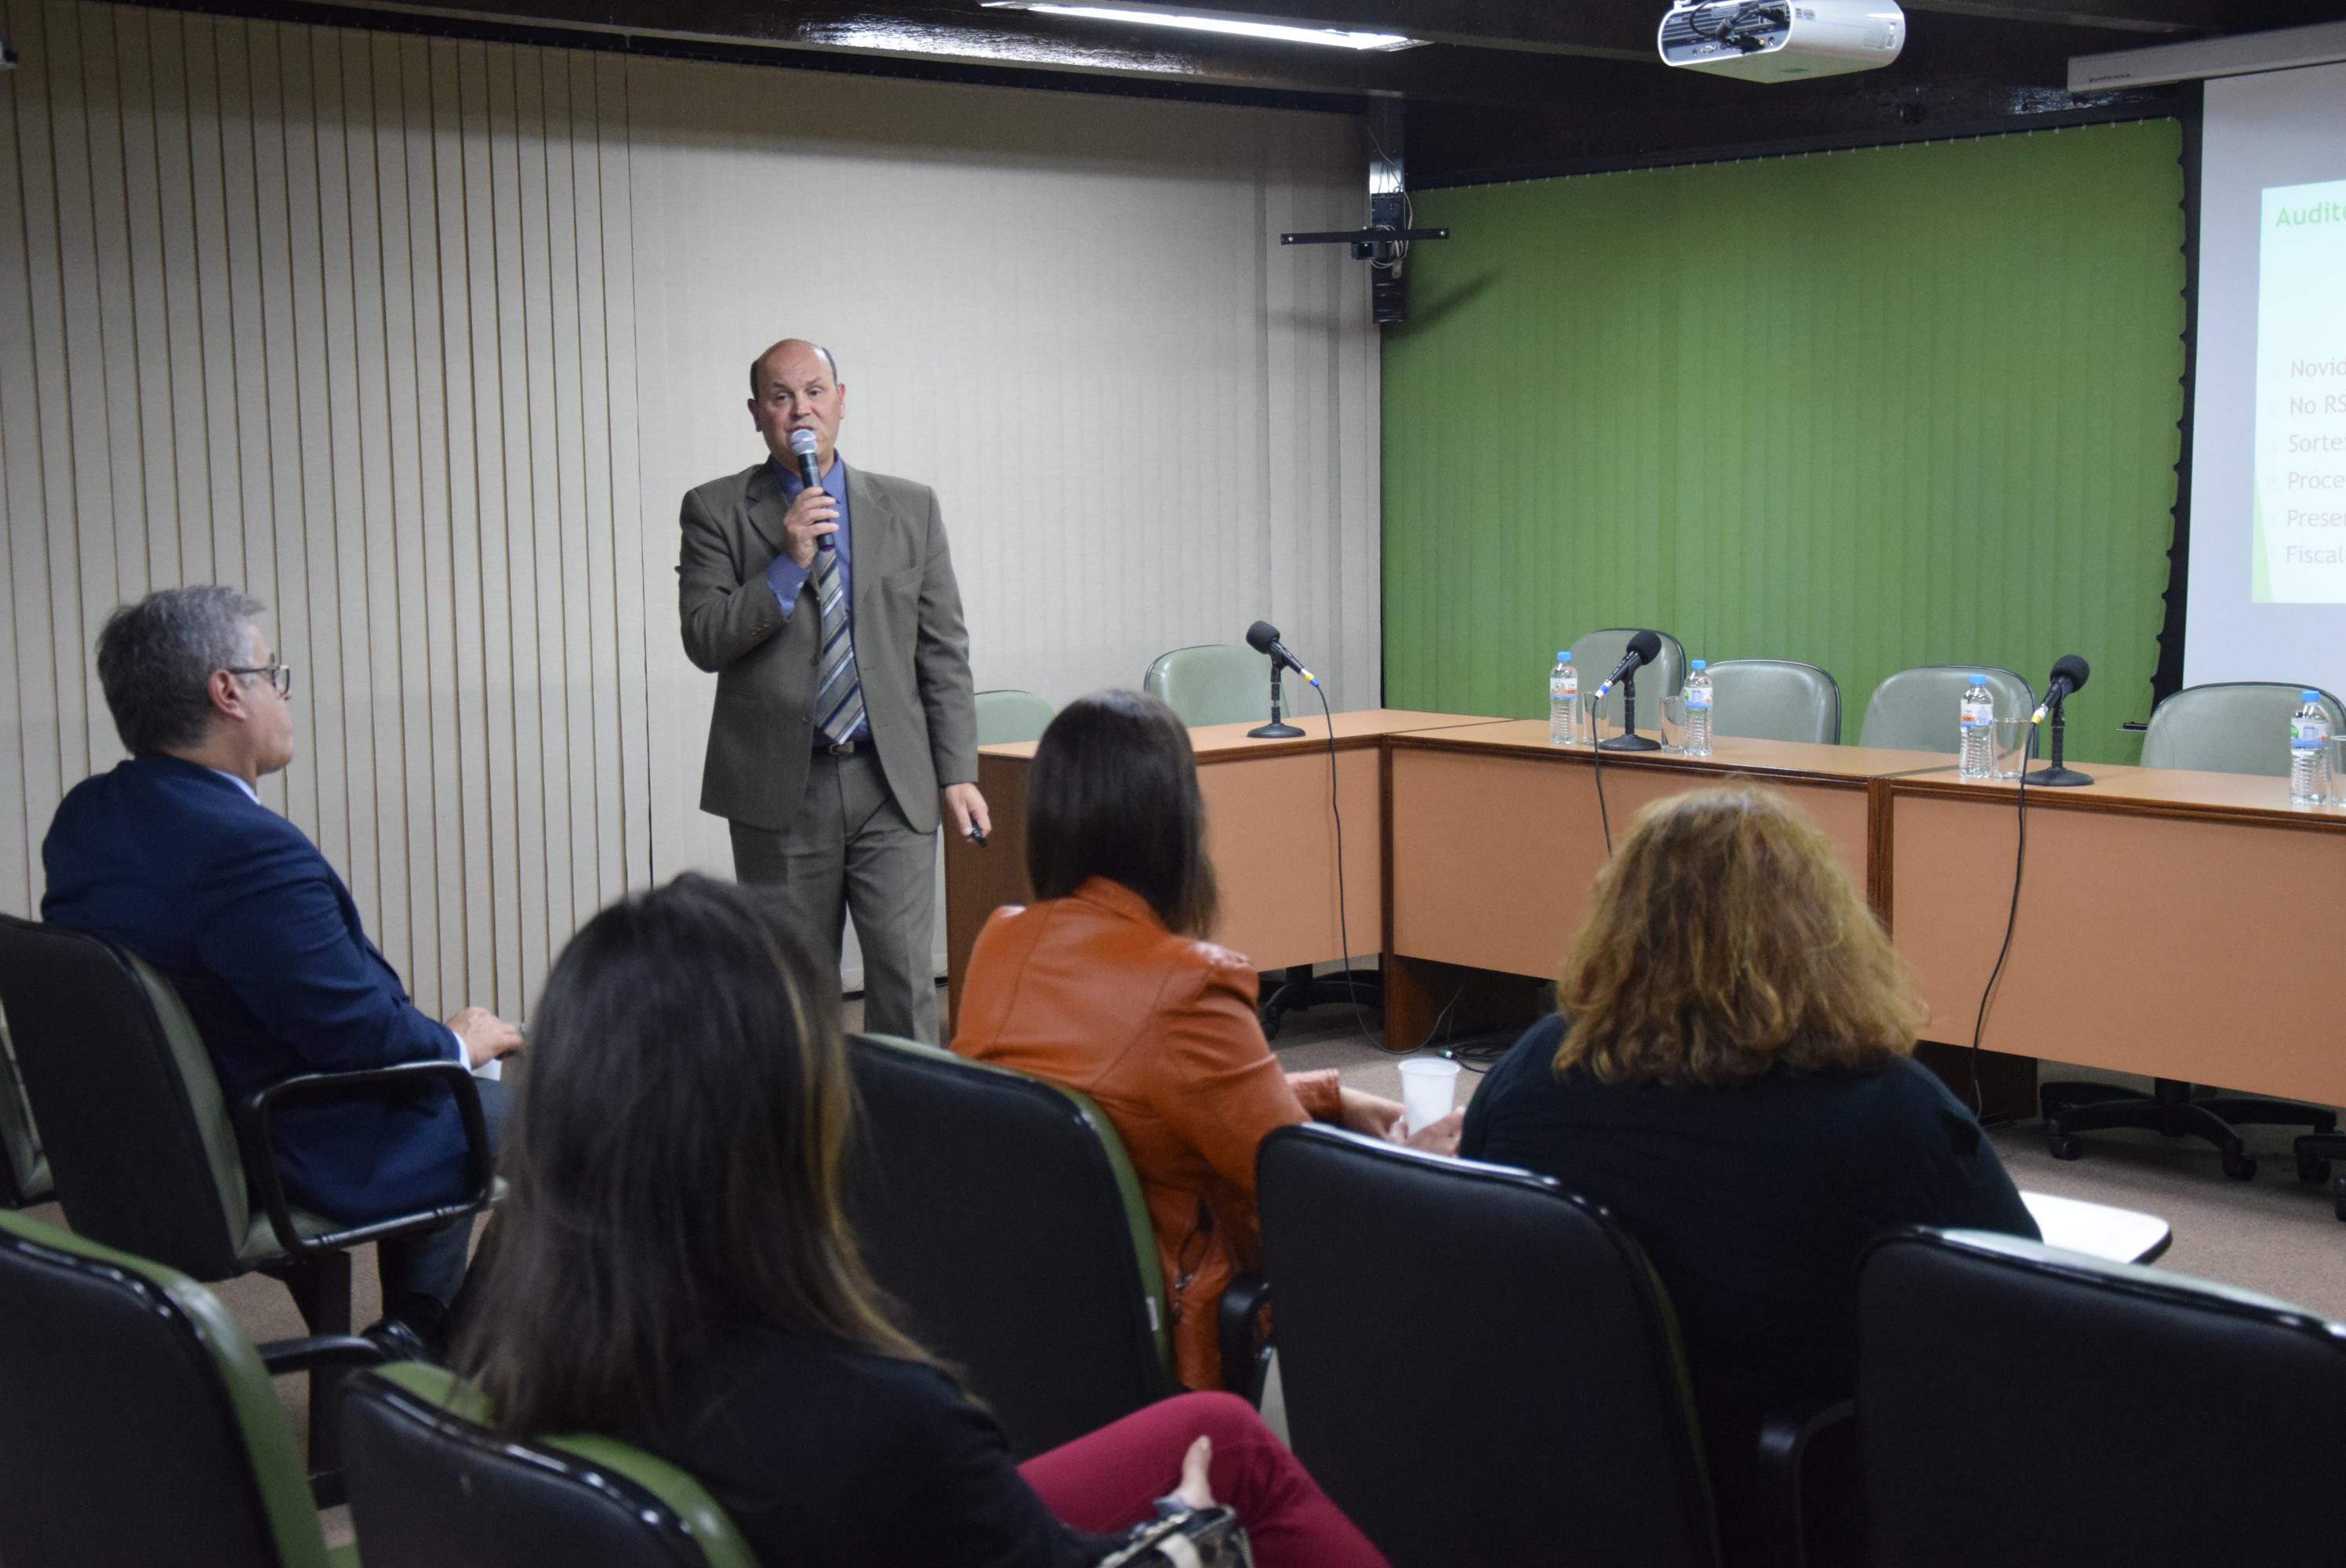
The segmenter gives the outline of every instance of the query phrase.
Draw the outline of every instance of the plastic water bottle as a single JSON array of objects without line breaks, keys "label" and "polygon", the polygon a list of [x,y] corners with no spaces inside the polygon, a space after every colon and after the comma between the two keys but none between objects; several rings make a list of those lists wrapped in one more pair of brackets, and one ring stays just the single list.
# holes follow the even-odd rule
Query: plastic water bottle
[{"label": "plastic water bottle", "polygon": [[1708,757],[1712,752],[1713,682],[1707,673],[1707,660],[1691,660],[1690,673],[1685,682],[1683,690],[1686,714],[1683,752],[1689,757]]},{"label": "plastic water bottle", "polygon": [[2292,805],[2320,805],[2331,795],[2330,727],[2317,691],[2306,690],[2300,692],[2300,705],[2290,723],[2290,793]]},{"label": "plastic water bottle", "polygon": [[1576,673],[1569,650],[1560,650],[1549,677],[1549,742],[1555,746],[1572,746],[1577,744],[1579,718]]},{"label": "plastic water bottle", "polygon": [[1994,772],[1994,698],[1982,673],[1970,674],[1969,684],[1962,698],[1959,734],[1959,776],[1965,779],[1988,779]]}]

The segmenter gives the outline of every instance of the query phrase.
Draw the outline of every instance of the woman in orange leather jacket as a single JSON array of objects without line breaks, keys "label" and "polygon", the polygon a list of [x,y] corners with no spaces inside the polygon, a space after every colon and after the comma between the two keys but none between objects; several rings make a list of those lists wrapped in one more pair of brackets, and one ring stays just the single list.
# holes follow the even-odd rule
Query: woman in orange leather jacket
[{"label": "woman in orange leather jacket", "polygon": [[[1161,701],[1124,690],[1079,698],[1056,716],[1041,740],[1027,779],[1025,846],[1035,904],[997,910],[979,935],[968,962],[953,1047],[959,1054],[1067,1085],[1089,1095],[1115,1125],[1145,1189],[1172,1307],[1178,1376],[1193,1390],[1220,1386],[1215,1309],[1228,1282],[1260,1256],[1253,1177],[1257,1145],[1271,1129],[1313,1117],[1377,1135],[1398,1136],[1401,1105],[1339,1086],[1334,1069],[1288,1075],[1278,1067],[1259,1024],[1257,972],[1243,956],[1204,941],[1216,904],[1193,752],[1180,722]],[[1418,1147],[1454,1152],[1461,1117],[1456,1112],[1407,1140]]]}]

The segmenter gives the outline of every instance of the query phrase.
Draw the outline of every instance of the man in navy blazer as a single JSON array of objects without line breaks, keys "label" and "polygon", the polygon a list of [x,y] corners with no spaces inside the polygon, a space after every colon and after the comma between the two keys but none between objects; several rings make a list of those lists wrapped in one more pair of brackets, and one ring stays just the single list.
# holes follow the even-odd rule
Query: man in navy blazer
[{"label": "man in navy blazer", "polygon": [[[483,1009],[468,1007],[444,1024],[412,1005],[397,974],[368,939],[345,885],[304,833],[258,799],[257,779],[287,767],[294,754],[290,669],[273,657],[253,618],[263,606],[234,589],[206,586],[160,591],[110,616],[97,642],[99,679],[129,759],[77,785],[61,802],[44,844],[46,921],[97,933],[138,954],[174,983],[200,1031],[230,1101],[293,1074],[447,1058],[476,1067],[520,1047],[519,1033]],[[460,1197],[469,1163],[454,1098],[441,1086],[402,1103],[362,1101],[289,1107],[272,1124],[279,1168],[291,1202],[340,1222],[358,1224]],[[463,1277],[471,1226],[378,1244],[385,1308],[432,1343]],[[483,1109],[492,1125],[503,1119],[503,1086],[483,1082]]]}]

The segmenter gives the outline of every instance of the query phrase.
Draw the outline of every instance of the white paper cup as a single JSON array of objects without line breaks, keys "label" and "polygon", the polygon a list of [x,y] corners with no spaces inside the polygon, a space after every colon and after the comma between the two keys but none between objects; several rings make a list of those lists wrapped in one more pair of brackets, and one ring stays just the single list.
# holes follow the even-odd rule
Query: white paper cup
[{"label": "white paper cup", "polygon": [[1413,1135],[1448,1114],[1454,1107],[1460,1068],[1456,1061],[1432,1057],[1406,1060],[1400,1064],[1406,1133]]}]

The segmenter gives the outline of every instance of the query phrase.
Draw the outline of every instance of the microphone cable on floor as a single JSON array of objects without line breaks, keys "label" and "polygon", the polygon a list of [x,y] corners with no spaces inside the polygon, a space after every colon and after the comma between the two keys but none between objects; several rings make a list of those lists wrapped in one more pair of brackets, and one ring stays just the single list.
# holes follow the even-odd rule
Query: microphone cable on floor
[{"label": "microphone cable on floor", "polygon": [[1349,937],[1347,901],[1345,890],[1343,837],[1341,809],[1337,741],[1332,722],[1332,713],[1325,690],[1315,681],[1311,683],[1322,707],[1327,737],[1331,787],[1331,806],[1335,826],[1335,854],[1339,900],[1338,911],[1345,990],[1360,1035],[1382,1049],[1391,1050],[1369,1026],[1359,1000]]},{"label": "microphone cable on floor", "polygon": [[2025,866],[2026,832],[2025,795],[2029,762],[2035,753],[2036,725],[2030,725],[2023,748],[2016,788],[2017,840],[2011,897],[2002,943],[1980,1000],[1968,1056],[1971,1099],[1975,1117],[1984,1117],[1984,1094],[1980,1068],[1984,1022],[2013,942]]}]

